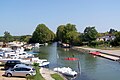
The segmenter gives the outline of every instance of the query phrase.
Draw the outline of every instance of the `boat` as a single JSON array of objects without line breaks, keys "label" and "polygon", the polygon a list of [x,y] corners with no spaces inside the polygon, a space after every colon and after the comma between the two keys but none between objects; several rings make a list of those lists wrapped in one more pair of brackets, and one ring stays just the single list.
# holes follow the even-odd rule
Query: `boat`
[{"label": "boat", "polygon": [[63,68],[58,67],[56,68],[54,68],[53,71],[58,72],[64,75],[68,76],[73,77],[77,76],[77,72],[72,70],[71,68],[67,67],[61,67]]},{"label": "boat", "polygon": [[35,63],[39,63],[39,67],[49,66],[50,62],[47,61],[47,59],[39,59],[37,56],[36,58],[32,58],[29,60],[33,63],[31,64]]},{"label": "boat", "polygon": [[90,54],[98,56],[102,53],[96,51],[95,52],[91,52],[88,54]]},{"label": "boat", "polygon": [[1,56],[0,61],[0,62],[5,63],[9,60],[20,60],[21,62],[21,59],[16,59],[6,58],[2,58]]},{"label": "boat", "polygon": [[35,63],[39,63],[39,67],[42,67],[49,66],[50,62],[49,62],[45,59],[40,59]]},{"label": "boat", "polygon": [[19,58],[30,58],[31,56],[31,58],[35,56],[24,51],[21,52],[19,52],[18,55]]},{"label": "boat", "polygon": [[50,62],[49,62],[45,59],[33,58],[29,58],[31,59],[21,60],[22,63],[29,64],[39,63],[39,67],[42,67],[49,66]]}]

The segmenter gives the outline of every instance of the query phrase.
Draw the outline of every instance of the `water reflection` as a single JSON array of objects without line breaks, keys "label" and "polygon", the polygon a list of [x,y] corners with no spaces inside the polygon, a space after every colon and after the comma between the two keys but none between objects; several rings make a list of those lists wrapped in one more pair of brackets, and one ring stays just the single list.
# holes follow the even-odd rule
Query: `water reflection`
[{"label": "water reflection", "polygon": [[92,55],[89,55],[85,56],[85,62],[84,60],[85,67],[84,65],[85,69],[89,69],[90,72],[93,71],[91,72],[95,72],[97,66],[96,62],[97,64],[97,57],[95,57]]}]

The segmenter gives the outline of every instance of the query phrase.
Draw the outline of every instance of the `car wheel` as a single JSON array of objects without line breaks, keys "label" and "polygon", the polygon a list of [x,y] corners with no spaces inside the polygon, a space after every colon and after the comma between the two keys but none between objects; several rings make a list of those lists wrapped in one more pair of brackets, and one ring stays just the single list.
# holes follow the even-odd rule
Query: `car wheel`
[{"label": "car wheel", "polygon": [[8,72],[7,77],[11,77],[12,75],[13,74],[9,73]]},{"label": "car wheel", "polygon": [[31,74],[26,74],[26,77],[29,77],[30,75]]}]

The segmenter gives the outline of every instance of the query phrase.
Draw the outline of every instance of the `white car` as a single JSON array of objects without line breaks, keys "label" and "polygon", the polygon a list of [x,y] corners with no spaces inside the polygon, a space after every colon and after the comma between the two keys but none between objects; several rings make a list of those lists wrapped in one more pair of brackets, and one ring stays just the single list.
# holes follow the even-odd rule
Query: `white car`
[{"label": "white car", "polygon": [[14,76],[22,76],[26,77],[24,76],[35,75],[36,73],[36,72],[34,68],[30,66],[24,66],[22,67],[18,67],[11,69],[7,69],[9,70],[5,71],[5,76],[9,77]]}]

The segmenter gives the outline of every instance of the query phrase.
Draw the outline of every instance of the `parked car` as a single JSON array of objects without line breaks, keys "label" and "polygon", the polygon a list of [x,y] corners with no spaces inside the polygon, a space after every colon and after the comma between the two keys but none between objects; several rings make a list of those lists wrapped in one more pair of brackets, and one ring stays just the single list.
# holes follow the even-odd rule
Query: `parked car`
[{"label": "parked car", "polygon": [[5,70],[5,76],[9,77],[14,76],[22,76],[23,77],[31,75],[35,75],[36,73],[35,69],[33,67],[29,66],[24,66],[22,67],[18,67],[10,69],[9,68],[6,72]]},{"label": "parked car", "polygon": [[4,68],[5,70],[6,68],[6,70],[10,68],[13,68],[16,64],[20,64],[22,63],[18,60],[9,60],[5,63]]},{"label": "parked car", "polygon": [[16,64],[14,67],[14,68],[19,67],[25,67],[30,65],[25,64],[21,63],[23,64]]}]

